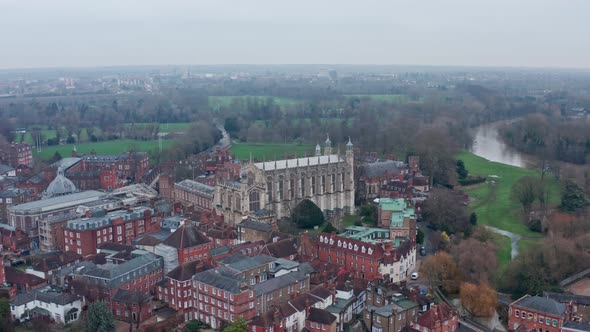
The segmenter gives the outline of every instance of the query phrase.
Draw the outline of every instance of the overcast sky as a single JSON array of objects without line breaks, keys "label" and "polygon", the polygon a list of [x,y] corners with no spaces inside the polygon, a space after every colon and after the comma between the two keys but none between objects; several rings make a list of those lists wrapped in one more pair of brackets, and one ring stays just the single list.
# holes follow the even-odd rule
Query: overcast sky
[{"label": "overcast sky", "polygon": [[405,64],[428,65],[569,67],[590,67],[590,0],[580,0],[291,0],[186,0],[153,1],[149,0],[0,0],[0,68],[189,64]]}]

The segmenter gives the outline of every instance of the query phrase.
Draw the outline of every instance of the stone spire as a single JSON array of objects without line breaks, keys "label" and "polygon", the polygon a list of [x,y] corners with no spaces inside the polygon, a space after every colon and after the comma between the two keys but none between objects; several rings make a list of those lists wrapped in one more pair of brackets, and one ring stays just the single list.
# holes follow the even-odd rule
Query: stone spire
[{"label": "stone spire", "polygon": [[319,144],[320,143],[318,143],[315,148],[315,156],[320,156],[321,154],[321,148]]},{"label": "stone spire", "polygon": [[327,138],[325,142],[324,153],[324,155],[330,155],[332,154],[332,150],[331,141],[329,137],[329,135],[327,132]]}]

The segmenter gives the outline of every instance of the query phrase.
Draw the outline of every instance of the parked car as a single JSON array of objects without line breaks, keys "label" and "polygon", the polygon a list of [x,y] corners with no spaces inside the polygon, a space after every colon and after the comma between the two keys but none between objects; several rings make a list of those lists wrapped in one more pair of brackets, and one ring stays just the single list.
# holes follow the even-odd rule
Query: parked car
[{"label": "parked car", "polygon": [[417,272],[415,272],[411,274],[411,279],[413,280],[417,280],[419,277],[419,273]]},{"label": "parked car", "polygon": [[420,255],[422,256],[426,256],[426,250],[424,246],[423,245],[420,249]]}]

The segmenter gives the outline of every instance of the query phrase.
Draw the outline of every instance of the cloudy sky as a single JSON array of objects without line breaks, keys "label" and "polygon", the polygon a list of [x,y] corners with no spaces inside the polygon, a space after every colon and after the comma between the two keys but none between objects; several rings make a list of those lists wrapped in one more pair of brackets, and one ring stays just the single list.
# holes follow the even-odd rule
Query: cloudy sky
[{"label": "cloudy sky", "polygon": [[485,66],[577,67],[590,68],[590,0],[290,0],[168,0],[164,1],[140,0],[0,0],[0,68],[61,67],[127,65],[200,64],[395,64]]}]

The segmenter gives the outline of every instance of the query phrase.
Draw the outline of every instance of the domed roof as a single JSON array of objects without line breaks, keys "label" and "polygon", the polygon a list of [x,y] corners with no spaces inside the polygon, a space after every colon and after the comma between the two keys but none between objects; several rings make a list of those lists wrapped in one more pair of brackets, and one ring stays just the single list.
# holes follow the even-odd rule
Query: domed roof
[{"label": "domed roof", "polygon": [[58,170],[58,173],[56,177],[48,186],[43,195],[45,198],[49,198],[59,196],[61,196],[77,192],[78,191],[76,187],[72,181],[65,177],[63,168],[61,166]]}]

